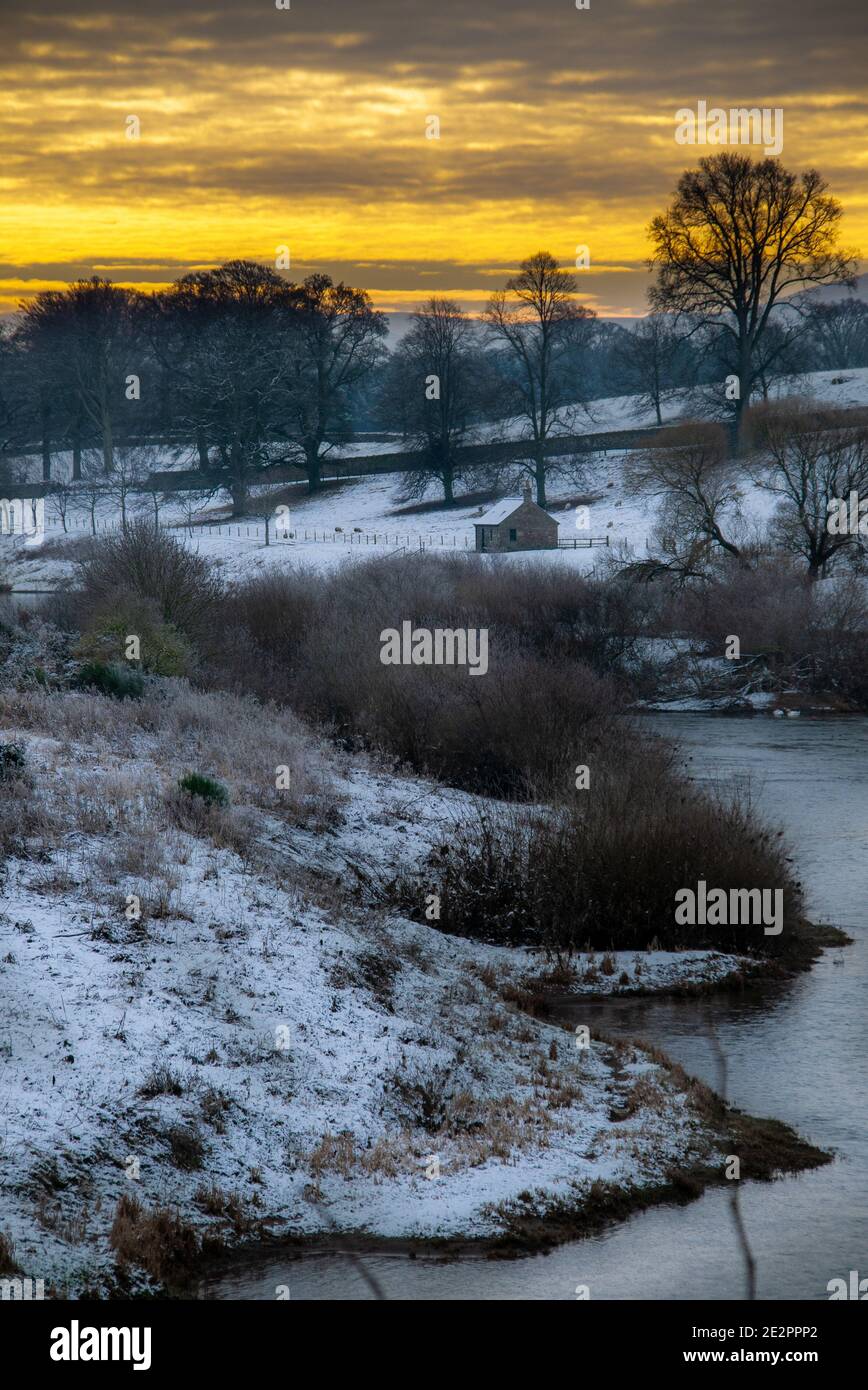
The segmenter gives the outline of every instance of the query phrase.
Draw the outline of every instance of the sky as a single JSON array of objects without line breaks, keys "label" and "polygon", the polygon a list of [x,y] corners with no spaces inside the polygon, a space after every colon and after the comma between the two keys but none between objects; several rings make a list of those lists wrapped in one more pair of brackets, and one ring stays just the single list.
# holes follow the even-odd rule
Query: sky
[{"label": "sky", "polygon": [[648,222],[670,202],[679,173],[715,148],[676,144],[676,111],[697,106],[782,108],[784,165],[819,169],[846,208],[841,237],[847,247],[868,255],[868,27],[862,0],[593,0],[581,11],[572,0],[292,0],[288,9],[260,0],[0,0],[0,313],[36,292],[92,273],[144,288],[167,284],[182,274],[240,256],[274,264],[288,247],[291,279],[320,270],[369,289],[378,308],[406,312],[431,293],[448,294],[477,312],[526,255],[545,247],[569,267],[585,245],[591,263],[578,273],[583,302],[607,317],[646,313]]}]

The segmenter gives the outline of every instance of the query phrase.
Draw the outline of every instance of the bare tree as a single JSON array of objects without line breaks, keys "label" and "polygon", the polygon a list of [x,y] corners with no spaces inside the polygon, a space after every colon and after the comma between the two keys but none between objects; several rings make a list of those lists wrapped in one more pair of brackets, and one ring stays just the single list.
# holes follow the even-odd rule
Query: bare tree
[{"label": "bare tree", "polygon": [[99,460],[92,453],[85,453],[82,463],[82,476],[75,484],[76,496],[83,500],[89,515],[92,536],[97,534],[97,515],[101,504],[107,496],[107,484],[104,468]]},{"label": "bare tree", "polygon": [[868,305],[856,298],[842,298],[827,302],[810,295],[805,298],[803,310],[806,321],[807,345],[812,357],[814,370],[829,370],[865,367],[868,363]]},{"label": "bare tree", "polygon": [[522,262],[519,274],[508,279],[505,289],[492,295],[483,317],[492,342],[504,350],[509,371],[508,384],[515,410],[526,419],[533,440],[529,468],[535,484],[537,504],[546,506],[547,442],[555,434],[564,432],[564,407],[578,398],[580,391],[577,382],[564,369],[566,356],[583,322],[594,318],[593,311],[575,302],[578,287],[575,275],[561,269],[548,251],[539,251]]},{"label": "bare tree", "polygon": [[153,511],[153,521],[156,529],[160,524],[160,506],[168,501],[167,493],[161,484],[158,477],[152,473],[146,459],[143,465],[139,487],[142,495],[148,497]]},{"label": "bare tree", "polygon": [[458,451],[476,437],[476,429],[484,415],[492,412],[497,383],[488,359],[478,343],[476,329],[454,300],[433,296],[413,313],[410,327],[392,355],[385,374],[379,407],[388,423],[399,423],[404,438],[419,452],[419,466],[406,475],[402,498],[421,497],[432,481],[441,485],[446,505],[454,503],[456,483],[465,476],[467,467]]},{"label": "bare tree", "polygon": [[651,314],[638,321],[634,328],[619,339],[613,354],[617,366],[627,387],[640,397],[640,403],[654,410],[657,424],[663,425],[661,406],[671,395],[684,388],[690,378],[690,349],[685,335],[679,331],[677,324],[671,315]]},{"label": "bare tree", "polygon": [[729,454],[725,430],[719,425],[695,423],[668,430],[660,441],[660,447],[631,453],[625,466],[625,480],[630,493],[658,497],[661,505],[653,546],[646,561],[641,562],[645,578],[668,572],[685,578],[696,577],[716,552],[740,559],[741,490],[739,484],[739,470]]},{"label": "bare tree", "polygon": [[734,401],[734,437],[739,438],[741,420],[761,368],[769,369],[782,344],[767,352],[766,335],[772,313],[788,292],[812,284],[837,283],[854,284],[855,258],[836,247],[842,206],[827,190],[828,186],[815,169],[797,175],[786,170],[777,158],[754,161],[750,156],[727,152],[700,160],[698,169],[686,171],[679,180],[674,201],[666,212],[654,218],[649,229],[655,252],[649,264],[657,279],[648,296],[655,311],[695,314],[717,325],[730,339],[739,394]]},{"label": "bare tree", "polygon": [[52,486],[49,493],[55,510],[60,521],[64,535],[68,530],[68,517],[70,508],[76,496],[75,489],[68,481],[56,481]]},{"label": "bare tree", "polygon": [[[20,331],[16,331],[15,321],[0,320],[0,452],[4,453],[27,442],[29,393],[32,389],[33,364],[28,362]],[[48,457],[48,472],[50,476],[50,447]]]},{"label": "bare tree", "polygon": [[16,392],[19,404],[23,403],[26,431],[28,424],[40,442],[43,481],[50,481],[52,473],[52,453],[63,430],[62,413],[71,388],[73,366],[69,340],[69,320],[68,307],[64,294],[44,293],[22,307],[12,342],[24,370]]},{"label": "bare tree", "polygon": [[297,288],[284,281],[273,269],[248,261],[233,261],[214,270],[186,275],[157,299],[151,327],[152,347],[165,368],[174,374],[180,422],[190,433],[202,469],[231,495],[235,516],[246,515],[250,485],[273,461],[279,447],[274,441],[284,434],[289,408],[292,363],[288,335],[297,325]]},{"label": "bare tree", "polygon": [[[753,467],[757,480],[782,500],[772,532],[783,548],[805,560],[811,580],[823,575],[836,559],[846,557],[859,563],[868,553],[868,518],[864,530],[851,528],[849,513],[851,492],[862,500],[868,498],[868,426],[848,426],[846,413],[823,409],[804,402],[789,401],[756,409],[751,416],[751,432],[761,451]],[[837,519],[842,507],[847,520],[842,528]]]},{"label": "bare tree", "polygon": [[307,277],[302,286],[292,288],[293,311],[284,345],[290,359],[291,385],[286,418],[290,425],[282,433],[294,446],[291,460],[306,472],[311,494],[320,488],[322,461],[335,446],[351,436],[350,393],[377,366],[385,352],[381,342],[388,332],[386,316],[374,310],[368,292],[333,282],[328,275],[320,273]]},{"label": "bare tree", "polygon": [[247,514],[253,519],[262,521],[264,530],[264,545],[270,547],[273,527],[276,536],[285,538],[289,528],[289,511],[288,504],[282,504],[275,499],[286,496],[285,485],[279,484],[275,486],[260,488],[251,496]]},{"label": "bare tree", "polygon": [[148,460],[144,450],[137,448],[122,448],[114,451],[114,466],[111,474],[107,476],[104,495],[114,503],[120,514],[121,529],[125,532],[128,528],[131,512],[134,516],[141,506],[141,496],[145,488],[149,472]]},{"label": "bare tree", "polygon": [[[129,363],[127,358],[135,340],[137,311],[141,296],[94,275],[90,280],[76,282],[63,291],[43,291],[21,309],[21,329],[30,351],[44,364],[43,373],[56,395],[62,390],[71,395],[75,434],[74,447],[80,451],[82,425],[87,422],[101,442],[104,472],[110,473],[114,465],[115,429],[125,403],[124,385]],[[43,423],[43,441],[47,429]]]}]

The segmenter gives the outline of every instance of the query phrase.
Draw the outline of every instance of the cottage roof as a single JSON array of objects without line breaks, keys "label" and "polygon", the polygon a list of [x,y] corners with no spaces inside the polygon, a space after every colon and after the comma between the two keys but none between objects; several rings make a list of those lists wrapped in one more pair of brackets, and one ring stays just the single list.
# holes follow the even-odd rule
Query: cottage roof
[{"label": "cottage roof", "polygon": [[[518,510],[528,498],[504,498],[492,506],[481,516],[475,519],[475,526],[490,526],[500,524]],[[548,519],[554,521],[547,512],[542,512]]]}]

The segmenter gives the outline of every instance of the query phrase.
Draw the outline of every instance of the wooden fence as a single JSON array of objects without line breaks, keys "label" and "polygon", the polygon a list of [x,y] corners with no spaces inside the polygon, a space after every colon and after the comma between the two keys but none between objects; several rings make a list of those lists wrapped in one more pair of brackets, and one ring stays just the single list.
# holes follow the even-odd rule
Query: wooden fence
[{"label": "wooden fence", "polygon": [[[445,548],[475,550],[475,539],[467,533],[435,533],[427,535],[373,531],[335,529],[331,531],[298,527],[288,530],[270,523],[268,527],[268,543],[283,544],[294,542],[341,544],[352,546],[400,546],[407,549]],[[203,535],[241,539],[266,540],[266,526],[253,522],[229,522],[216,524],[160,522],[162,528],[194,538]],[[94,534],[90,518],[68,518],[65,532],[61,522],[52,520],[44,525],[45,534],[61,535],[79,532]],[[557,549],[576,549],[610,545],[607,535],[598,537],[559,539]],[[95,524],[97,535],[121,530],[121,522],[117,519],[110,520],[97,518]]]}]

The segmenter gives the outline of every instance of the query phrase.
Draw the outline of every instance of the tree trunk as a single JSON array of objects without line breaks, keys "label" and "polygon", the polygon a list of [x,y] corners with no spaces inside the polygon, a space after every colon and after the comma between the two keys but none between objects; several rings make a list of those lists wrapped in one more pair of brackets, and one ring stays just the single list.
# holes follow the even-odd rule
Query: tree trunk
[{"label": "tree trunk", "polygon": [[103,442],[102,447],[104,471],[107,476],[113,471],[114,462],[113,457],[113,436],[111,419],[107,412],[103,415]]},{"label": "tree trunk", "polygon": [[307,460],[308,482],[308,490],[309,494],[314,493],[321,489],[322,484],[321,475],[321,461],[318,455],[314,456],[308,455]]},{"label": "tree trunk", "polygon": [[42,481],[51,481],[51,450],[50,427],[50,408],[46,405],[42,407],[41,418]]},{"label": "tree trunk", "polygon": [[248,500],[248,491],[246,481],[242,478],[233,478],[230,484],[230,490],[233,506],[233,516],[242,517],[247,516]]},{"label": "tree trunk", "polygon": [[731,452],[734,457],[740,457],[743,451],[745,441],[743,433],[743,416],[749,400],[751,385],[750,362],[750,351],[743,346],[740,351],[738,376],[739,394],[734,403],[735,407],[734,416],[731,432]]},{"label": "tree trunk", "polygon": [[541,453],[537,460],[536,466],[534,474],[536,489],[536,501],[538,506],[545,508],[546,504],[546,473],[544,464]]},{"label": "tree trunk", "polygon": [[200,472],[207,473],[210,465],[209,462],[208,447],[203,433],[199,432],[197,435],[197,446],[199,465]]},{"label": "tree trunk", "polygon": [[443,467],[442,478],[442,482],[444,494],[444,500],[446,504],[451,506],[454,502],[454,468],[448,463]]},{"label": "tree trunk", "polygon": [[81,435],[80,428],[76,426],[72,441],[73,447],[72,452],[73,456],[72,465],[72,481],[80,481],[82,477],[82,458]]},{"label": "tree trunk", "polygon": [[741,401],[735,401],[735,414],[728,427],[729,443],[729,452],[731,457],[736,458],[740,457],[743,442],[742,425],[742,406]]}]

